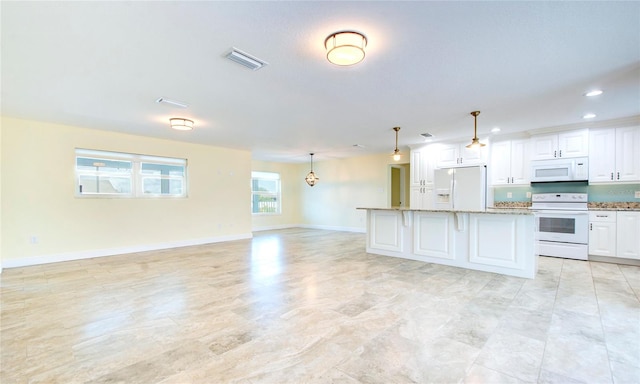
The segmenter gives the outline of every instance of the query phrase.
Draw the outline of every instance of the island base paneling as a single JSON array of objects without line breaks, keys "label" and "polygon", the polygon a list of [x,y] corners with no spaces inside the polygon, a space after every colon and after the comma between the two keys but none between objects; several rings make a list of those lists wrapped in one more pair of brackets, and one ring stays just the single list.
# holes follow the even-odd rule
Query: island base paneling
[{"label": "island base paneling", "polygon": [[415,260],[526,278],[534,278],[537,271],[537,256],[535,252],[534,229],[534,215],[524,213],[466,212],[381,209],[367,209],[367,238],[366,251],[370,253]]}]

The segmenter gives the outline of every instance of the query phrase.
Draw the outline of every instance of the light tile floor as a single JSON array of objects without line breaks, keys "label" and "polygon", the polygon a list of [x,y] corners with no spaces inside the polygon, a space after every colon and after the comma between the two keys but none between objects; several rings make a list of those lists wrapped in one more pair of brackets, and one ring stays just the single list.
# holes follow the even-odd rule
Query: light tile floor
[{"label": "light tile floor", "polygon": [[540,268],[535,280],[510,277],[364,253],[364,234],[302,229],[255,233],[254,239],[5,270],[1,275],[0,383],[331,383],[640,383],[640,267],[540,257]]}]

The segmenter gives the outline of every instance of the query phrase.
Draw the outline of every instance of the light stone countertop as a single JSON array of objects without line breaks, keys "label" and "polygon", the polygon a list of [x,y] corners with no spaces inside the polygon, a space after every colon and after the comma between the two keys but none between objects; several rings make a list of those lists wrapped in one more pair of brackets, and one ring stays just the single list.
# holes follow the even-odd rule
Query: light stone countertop
[{"label": "light stone countertop", "polygon": [[414,209],[398,207],[388,207],[384,208],[376,207],[358,207],[355,209],[370,210],[378,210],[401,211],[431,212],[465,213],[484,214],[499,214],[522,215],[534,215],[534,212],[528,209],[518,208],[493,208],[489,207],[484,211],[476,211],[456,210],[434,209]]}]

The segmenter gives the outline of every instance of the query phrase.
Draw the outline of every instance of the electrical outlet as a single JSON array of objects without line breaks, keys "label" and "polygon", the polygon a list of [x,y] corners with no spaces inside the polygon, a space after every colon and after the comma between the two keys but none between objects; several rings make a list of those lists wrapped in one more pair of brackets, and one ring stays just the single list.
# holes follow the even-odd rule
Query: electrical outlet
[{"label": "electrical outlet", "polygon": [[512,198],[512,192],[507,192],[507,198]]},{"label": "electrical outlet", "polygon": [[532,193],[529,191],[530,192],[526,192],[526,196],[527,198],[531,198],[532,197]]},{"label": "electrical outlet", "polygon": [[635,191],[634,196],[636,198],[640,199],[640,191]]}]

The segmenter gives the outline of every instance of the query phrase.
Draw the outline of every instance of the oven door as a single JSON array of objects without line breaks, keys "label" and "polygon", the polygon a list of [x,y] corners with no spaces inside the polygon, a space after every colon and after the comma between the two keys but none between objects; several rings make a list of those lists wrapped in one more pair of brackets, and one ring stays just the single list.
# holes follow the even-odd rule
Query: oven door
[{"label": "oven door", "polygon": [[536,239],[540,241],[546,241],[583,244],[588,244],[588,211],[541,211],[536,213]]}]

